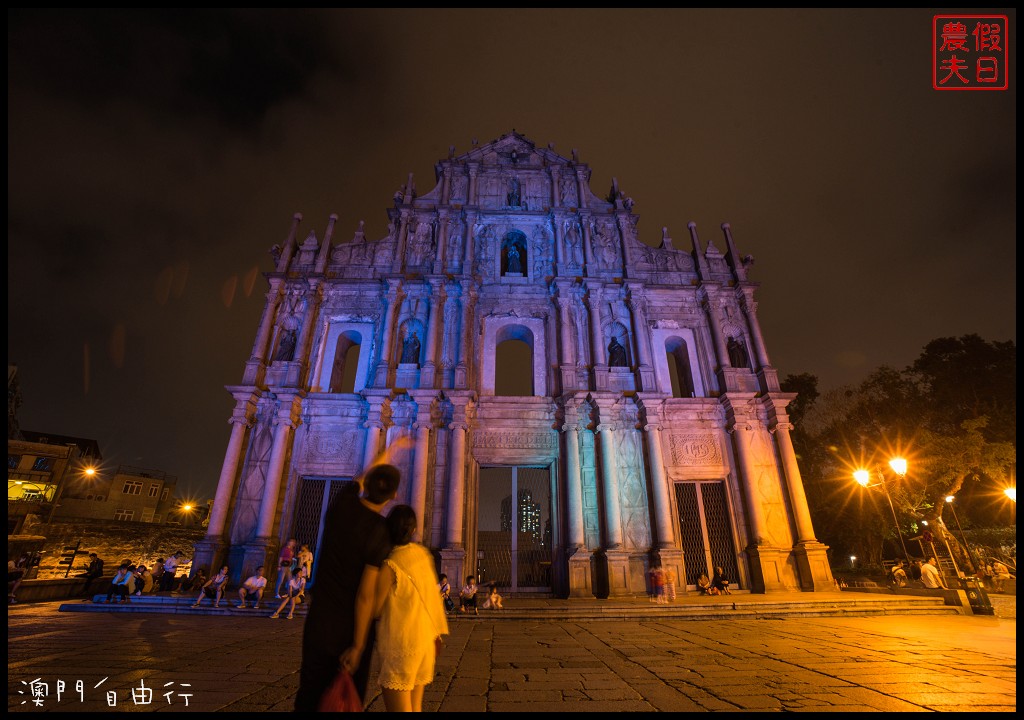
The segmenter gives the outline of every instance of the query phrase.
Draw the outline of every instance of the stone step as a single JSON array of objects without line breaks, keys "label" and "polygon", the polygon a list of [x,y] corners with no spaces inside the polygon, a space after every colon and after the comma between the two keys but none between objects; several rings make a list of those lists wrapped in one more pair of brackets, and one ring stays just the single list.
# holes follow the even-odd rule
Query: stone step
[{"label": "stone step", "polygon": [[[962,614],[961,608],[945,604],[941,597],[852,596],[830,592],[827,597],[815,597],[797,593],[783,597],[747,594],[714,598],[685,596],[674,603],[664,604],[651,603],[644,598],[628,598],[607,600],[506,597],[504,610],[480,610],[478,615],[454,613],[449,616],[455,622],[488,620],[582,621],[586,620],[665,619],[712,620],[732,618],[779,619],[790,617],[863,617],[887,615],[931,615]],[[194,598],[149,596],[134,599],[128,604],[83,601],[62,604],[59,609],[64,612],[100,612],[269,617],[277,606],[277,602],[265,603],[261,609],[237,609],[234,602],[215,608],[207,601],[198,608],[192,608]],[[308,603],[296,606],[295,616],[307,614]]]},{"label": "stone step", "polygon": [[[197,615],[217,615],[232,614],[270,617],[281,601],[271,598],[269,602],[265,600],[259,609],[255,609],[250,606],[244,609],[237,608],[238,598],[222,599],[219,608],[215,608],[211,600],[205,598],[198,608],[192,607],[196,599],[191,595],[154,595],[132,596],[128,603],[121,603],[116,598],[110,603],[106,603],[106,594],[98,594],[90,599],[63,603],[58,609],[62,612],[102,612],[180,614]],[[296,605],[294,612],[296,616],[308,613],[308,603],[301,603]]]}]

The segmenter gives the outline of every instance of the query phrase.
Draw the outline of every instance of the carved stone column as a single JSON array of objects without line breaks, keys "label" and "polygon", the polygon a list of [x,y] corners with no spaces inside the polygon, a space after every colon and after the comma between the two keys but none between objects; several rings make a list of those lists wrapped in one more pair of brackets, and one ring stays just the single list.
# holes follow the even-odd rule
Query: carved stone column
[{"label": "carved stone column", "polygon": [[586,172],[585,168],[577,167],[576,170],[577,188],[579,207],[583,209],[587,207],[588,186],[587,181]]},{"label": "carved stone column", "polygon": [[474,271],[473,265],[474,261],[475,243],[475,231],[476,221],[478,216],[476,212],[469,212],[466,216],[465,243],[463,264],[462,271],[464,275],[471,275]]},{"label": "carved stone column", "polygon": [[592,597],[594,593],[591,571],[591,552],[586,548],[582,488],[582,483],[578,428],[573,412],[567,412],[567,422],[561,427],[565,434],[567,475],[566,482],[566,507],[568,532],[566,546],[569,580],[569,597]]},{"label": "carved stone column", "polygon": [[592,242],[591,226],[589,214],[585,213],[580,213],[580,222],[583,232],[583,248],[586,267],[588,276],[595,272],[598,266],[594,254]]},{"label": "carved stone column", "polygon": [[653,494],[655,520],[658,538],[657,547],[662,548],[674,548],[675,542],[671,513],[671,506],[668,481],[665,471],[663,449],[661,439],[662,426],[656,422],[651,422],[644,427],[647,437],[652,477],[651,482]]},{"label": "carved stone column", "polygon": [[478,205],[478,176],[479,166],[475,163],[468,163],[469,180],[468,203],[466,204],[475,206]]},{"label": "carved stone column", "polygon": [[[602,480],[605,509],[605,528],[606,548],[615,549],[622,547],[622,532],[618,476],[615,459],[614,422],[602,422],[596,427],[601,441],[601,462]],[[602,415],[606,409],[602,407]]]},{"label": "carved stone column", "polygon": [[473,404],[468,398],[457,396],[452,400],[455,406],[453,422],[449,424],[450,437],[448,465],[449,484],[447,490],[445,546],[441,550],[441,571],[457,582],[465,576],[466,554],[464,540],[464,514],[466,499],[466,472],[467,456],[466,452],[467,436]]},{"label": "carved stone column", "polygon": [[405,250],[407,239],[409,222],[411,215],[410,211],[403,209],[400,215],[400,225],[397,237],[394,257],[391,272],[396,273],[401,272],[405,259]]},{"label": "carved stone column", "polygon": [[440,290],[441,282],[438,278],[429,280],[431,290],[429,308],[429,316],[427,324],[426,353],[425,363],[421,371],[420,388],[434,388],[436,366],[437,340],[439,333],[439,310],[443,303]]},{"label": "carved stone column", "polygon": [[640,386],[643,391],[654,392],[658,390],[654,374],[651,343],[651,334],[646,313],[646,300],[641,285],[629,284],[629,304],[633,317],[633,324],[639,358],[639,364]]},{"label": "carved stone column", "polygon": [[756,315],[757,302],[753,299],[754,288],[745,288],[743,292],[743,297],[742,308],[746,317],[757,365],[756,369],[770,365],[761,330]]},{"label": "carved stone column", "polygon": [[423,536],[424,516],[426,501],[428,460],[430,433],[432,424],[429,418],[429,411],[425,414],[421,409],[420,418],[413,424],[416,431],[415,450],[412,484],[410,496],[410,504],[416,512],[417,528],[415,537],[418,542]]},{"label": "carved stone column", "polygon": [[256,537],[260,539],[271,537],[273,526],[277,513],[291,434],[296,424],[295,412],[297,403],[301,398],[302,394],[278,393],[280,403],[277,415],[274,419],[274,429],[271,454],[268,465],[266,483],[258,517]]},{"label": "carved stone column", "polygon": [[550,169],[551,185],[551,204],[552,208],[559,207],[561,203],[560,196],[560,167],[557,165],[552,165]]},{"label": "carved stone column", "polygon": [[226,548],[226,542],[224,534],[228,512],[235,489],[242,452],[247,429],[252,426],[258,394],[251,390],[239,388],[233,392],[237,404],[229,421],[233,425],[210,515],[206,536],[195,545],[194,560],[194,567],[211,567],[221,562]]},{"label": "carved stone column", "polygon": [[362,472],[366,472],[370,468],[380,451],[380,437],[384,427],[383,423],[379,420],[372,420],[363,424],[367,431],[362,467]]},{"label": "carved stone column", "polygon": [[384,299],[386,303],[385,321],[379,354],[380,355],[375,372],[374,386],[380,388],[387,386],[391,352],[396,314],[399,308],[399,292],[401,285],[401,280],[391,278],[387,280],[387,290]]},{"label": "carved stone column", "polygon": [[433,274],[441,274],[444,270],[447,247],[449,226],[449,218],[447,209],[438,211],[439,223],[437,229],[437,246],[435,249],[435,261],[433,265]]},{"label": "carved stone column", "polygon": [[566,392],[577,389],[577,370],[574,355],[574,339],[572,331],[573,326],[571,318],[572,302],[570,286],[566,283],[558,283],[558,295],[557,301],[559,308],[559,330],[561,358],[561,383],[562,391]]},{"label": "carved stone column", "polygon": [[462,320],[459,332],[459,357],[455,372],[455,389],[467,389],[468,381],[469,363],[472,351],[472,342],[473,330],[472,326],[473,306],[476,296],[472,281],[464,280],[462,284]]},{"label": "carved stone column", "polygon": [[448,426],[451,433],[451,446],[449,450],[449,470],[450,484],[447,502],[446,523],[446,543],[449,549],[463,548],[463,535],[465,492],[465,469],[466,433],[469,426],[464,422],[453,422]]},{"label": "carved stone column", "polygon": [[606,358],[606,351],[604,344],[601,311],[602,294],[603,290],[600,283],[588,282],[588,287],[590,295],[589,304],[591,331],[594,386],[597,391],[606,391],[608,387],[608,376]]},{"label": "carved stone column", "polygon": [[270,288],[266,294],[266,301],[250,359],[246,362],[242,382],[246,385],[262,385],[264,377],[268,352],[268,346],[283,293],[284,281],[282,277],[269,277]]},{"label": "carved stone column", "polygon": [[791,424],[779,421],[774,425],[773,432],[785,472],[785,479],[796,528],[798,541],[793,552],[796,562],[802,591],[829,591],[834,589],[834,582],[827,556],[827,546],[817,541],[815,537],[801,477],[790,435]]},{"label": "carved stone column", "polygon": [[737,465],[733,471],[743,492],[746,512],[748,542],[745,550],[749,562],[751,592],[785,591],[778,568],[779,560],[785,561],[779,549],[771,547],[765,535],[766,522],[764,514],[762,494],[758,485],[759,473],[751,449],[755,431],[753,426],[757,421],[749,404],[753,398],[752,394],[729,393],[723,400],[727,414],[727,429],[731,434]]}]

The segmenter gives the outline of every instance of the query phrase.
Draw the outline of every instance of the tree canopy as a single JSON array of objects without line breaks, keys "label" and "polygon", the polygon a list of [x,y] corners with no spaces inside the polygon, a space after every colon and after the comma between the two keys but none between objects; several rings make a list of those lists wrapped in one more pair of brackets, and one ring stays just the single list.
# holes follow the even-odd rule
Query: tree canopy
[{"label": "tree canopy", "polygon": [[[947,495],[957,496],[956,522],[980,526],[993,525],[1004,502],[1001,489],[1015,480],[1016,350],[1014,342],[988,342],[974,334],[956,338],[939,338],[928,343],[917,360],[903,371],[884,366],[873,371],[861,384],[819,393],[816,376],[805,374],[789,376],[782,383],[783,391],[801,393],[789,409],[795,427],[793,435],[815,528],[823,542],[843,551],[879,560],[884,541],[896,542],[895,525],[908,538],[920,531],[920,521],[937,522],[942,516]],[[885,482],[893,506],[892,510],[883,492],[870,492],[853,482],[852,471],[861,468],[871,471],[873,479]],[[909,461],[906,476],[897,476],[887,464],[896,455]]]}]

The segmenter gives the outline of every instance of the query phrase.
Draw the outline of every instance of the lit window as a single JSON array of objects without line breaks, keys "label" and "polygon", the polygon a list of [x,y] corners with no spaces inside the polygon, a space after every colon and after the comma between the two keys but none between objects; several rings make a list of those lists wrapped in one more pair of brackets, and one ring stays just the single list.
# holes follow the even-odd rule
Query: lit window
[{"label": "lit window", "polygon": [[114,511],[114,520],[125,520],[129,521],[133,520],[134,516],[134,510],[126,510],[120,509]]}]

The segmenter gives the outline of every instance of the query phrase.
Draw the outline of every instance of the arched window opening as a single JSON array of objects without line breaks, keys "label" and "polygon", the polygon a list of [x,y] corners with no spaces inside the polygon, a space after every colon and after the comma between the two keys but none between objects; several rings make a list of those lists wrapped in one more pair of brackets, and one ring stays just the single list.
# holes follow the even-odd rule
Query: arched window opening
[{"label": "arched window opening", "polygon": [[329,391],[335,393],[353,393],[354,389],[361,345],[361,335],[353,331],[346,331],[339,336],[336,347]]},{"label": "arched window opening", "polygon": [[501,272],[502,276],[522,277],[527,275],[528,261],[528,246],[526,236],[518,231],[512,231],[507,234],[502,243],[501,256]]},{"label": "arched window opening", "polygon": [[694,396],[694,389],[687,345],[681,338],[673,337],[666,341],[667,362],[671,379],[672,389],[672,396],[676,398],[690,398]]},{"label": "arched window opening", "polygon": [[524,341],[512,339],[499,343],[496,349],[495,382],[495,396],[534,396],[533,379],[532,347]]}]

